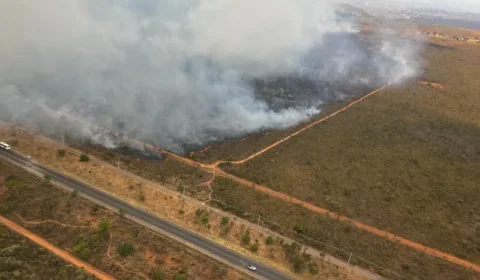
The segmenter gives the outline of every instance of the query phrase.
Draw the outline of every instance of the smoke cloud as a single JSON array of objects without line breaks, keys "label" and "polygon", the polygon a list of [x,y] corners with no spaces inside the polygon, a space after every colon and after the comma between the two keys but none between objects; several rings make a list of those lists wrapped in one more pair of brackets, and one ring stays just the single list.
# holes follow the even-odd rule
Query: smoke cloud
[{"label": "smoke cloud", "polygon": [[94,123],[118,132],[127,132],[134,137],[180,153],[187,149],[268,129],[283,129],[299,123],[319,113],[322,104],[342,100],[384,83],[415,75],[417,49],[411,42],[384,35],[373,36],[368,42],[360,37],[354,19],[338,13],[332,1],[298,0],[186,0],[176,1],[130,0],[113,1],[101,0],[59,0],[39,1],[18,0],[0,2],[0,41],[0,120],[32,121],[55,132],[91,138],[109,147],[116,145],[88,123]]}]

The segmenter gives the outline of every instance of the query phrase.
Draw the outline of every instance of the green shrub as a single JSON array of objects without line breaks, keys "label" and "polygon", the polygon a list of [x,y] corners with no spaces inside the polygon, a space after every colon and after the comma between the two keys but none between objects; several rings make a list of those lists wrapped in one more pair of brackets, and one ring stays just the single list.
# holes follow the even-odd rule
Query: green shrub
[{"label": "green shrub", "polygon": [[81,154],[80,158],[80,162],[88,162],[89,160],[89,156],[85,154]]},{"label": "green shrub", "polygon": [[203,216],[201,219],[201,223],[205,225],[207,225],[209,222],[209,216],[207,215]]},{"label": "green shrub", "polygon": [[251,239],[249,230],[246,231],[246,232],[242,234],[242,240],[241,238],[242,244],[247,245],[250,243]]},{"label": "green shrub", "polygon": [[73,249],[73,253],[77,255],[79,257],[84,260],[88,260],[90,252],[90,250],[87,243],[85,241],[81,241],[75,245]]},{"label": "green shrub", "polygon": [[256,242],[252,244],[250,248],[251,251],[253,252],[257,252],[259,248],[259,243]]},{"label": "green shrub", "polygon": [[317,264],[312,262],[310,263],[309,264],[309,270],[310,274],[315,275],[319,274],[319,269]]},{"label": "green shrub", "polygon": [[229,218],[227,217],[222,217],[221,225],[227,225],[229,221]]},{"label": "green shrub", "polygon": [[129,255],[133,254],[134,250],[133,246],[131,244],[127,243],[122,243],[117,246],[117,252],[118,252],[120,256],[125,257],[129,256]]},{"label": "green shrub", "polygon": [[178,214],[179,213],[181,215],[185,214],[185,212],[183,209],[179,210]]},{"label": "green shrub", "polygon": [[297,223],[294,228],[295,232],[299,233],[300,234],[304,234],[306,231],[304,225],[301,223]]},{"label": "green shrub", "polygon": [[57,156],[60,157],[64,157],[66,153],[66,151],[62,149],[61,149],[57,151]]},{"label": "green shrub", "polygon": [[195,213],[196,217],[199,217],[197,218],[201,217],[204,211],[203,209],[199,208],[198,208]]},{"label": "green shrub", "polygon": [[99,223],[98,228],[98,232],[102,235],[107,235],[109,231],[110,227],[110,223],[108,222],[109,221],[103,220]]}]

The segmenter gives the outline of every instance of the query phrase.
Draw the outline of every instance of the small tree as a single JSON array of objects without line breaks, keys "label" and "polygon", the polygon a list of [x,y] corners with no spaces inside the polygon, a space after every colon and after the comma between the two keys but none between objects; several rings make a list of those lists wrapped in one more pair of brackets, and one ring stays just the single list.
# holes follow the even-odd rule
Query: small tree
[{"label": "small tree", "polygon": [[133,254],[134,250],[133,246],[131,244],[127,243],[122,243],[117,246],[117,252],[118,252],[120,256],[125,257],[129,256],[129,255]]},{"label": "small tree", "polygon": [[229,221],[229,218],[227,217],[222,217],[221,224],[222,225],[227,225]]},{"label": "small tree", "polygon": [[81,154],[80,158],[80,162],[88,162],[89,160],[89,156],[86,154]]},{"label": "small tree", "polygon": [[65,156],[66,152],[65,150],[61,149],[57,151],[57,155],[58,157],[62,157],[63,158]]}]

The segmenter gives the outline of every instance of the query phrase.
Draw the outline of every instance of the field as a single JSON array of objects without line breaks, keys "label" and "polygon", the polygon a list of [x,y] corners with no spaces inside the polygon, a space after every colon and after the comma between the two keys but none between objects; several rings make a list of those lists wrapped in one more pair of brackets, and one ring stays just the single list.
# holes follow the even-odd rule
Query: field
[{"label": "field", "polygon": [[[120,163],[120,169],[93,157],[92,154],[108,158],[107,154],[102,153],[100,148],[91,149],[84,146],[82,150],[90,152],[90,160],[86,162],[79,161],[79,157],[82,152],[62,145],[40,136],[36,136],[23,132],[23,128],[0,126],[0,137],[13,144],[15,150],[28,154],[35,160],[88,183],[92,183],[96,187],[159,216],[178,224],[250,257],[266,263],[284,272],[293,274],[302,279],[312,279],[316,276],[327,277],[331,279],[364,279],[362,276],[338,265],[329,263],[317,252],[312,254],[312,259],[307,261],[311,267],[317,267],[322,268],[314,274],[306,267],[302,268],[300,273],[293,271],[291,261],[287,256],[287,250],[291,242],[274,237],[274,242],[267,244],[265,239],[272,238],[272,233],[252,223],[248,223],[226,213],[206,208],[202,203],[183,198],[179,193],[174,193],[165,189],[175,189],[183,186],[180,179],[166,176],[164,180],[154,174],[142,170],[138,175],[146,176],[159,182],[148,181],[124,171],[127,169],[136,172],[140,166],[144,166],[153,173],[159,167],[159,174],[167,174],[161,169],[168,165],[173,166],[179,163],[168,158],[159,161],[136,158],[132,155],[118,154],[114,153],[110,161],[117,162],[116,157],[122,156]],[[194,195],[203,201],[208,199],[208,184],[201,184],[194,187],[186,186],[185,193]],[[244,243],[243,238],[248,231],[251,242]],[[179,183],[179,185],[165,183],[165,180]],[[211,180],[211,174],[206,174],[205,180]]]},{"label": "field", "polygon": [[258,215],[262,215],[261,224],[266,227],[270,228],[302,243],[319,249],[329,254],[345,260],[350,259],[350,263],[372,270],[389,279],[439,279],[452,280],[475,279],[475,273],[456,265],[417,251],[411,248],[369,233],[359,229],[348,223],[342,222],[327,216],[313,213],[301,207],[264,194],[226,179],[217,179],[213,185],[214,190],[213,195],[215,199],[227,203],[229,206],[213,201],[213,205],[236,214],[241,217],[255,221]]},{"label": "field", "polygon": [[18,234],[9,230],[1,225],[0,228],[0,280],[23,279],[50,279],[54,280],[73,279],[93,280],[97,278],[90,275],[83,270],[71,265],[37,245]]},{"label": "field", "polygon": [[[64,248],[113,276],[119,279],[171,279],[176,275],[185,275],[188,277],[179,279],[251,279],[228,268],[224,265],[195,251],[154,233],[147,229],[123,218],[76,195],[55,187],[44,181],[31,176],[24,171],[0,161],[1,194],[0,198],[1,214],[22,225],[31,231],[43,237],[59,247]],[[63,262],[54,260],[41,250],[37,249],[40,255],[45,255],[41,260],[48,264],[52,262],[57,265]],[[4,241],[2,232],[1,242],[12,246],[19,242],[14,240]],[[45,266],[43,271],[40,267],[37,273],[44,273],[44,270],[52,270],[52,266]],[[68,268],[62,272],[61,266],[58,273],[74,273]],[[27,261],[28,256],[24,256],[20,261]],[[155,275],[163,275],[165,278],[156,278]],[[29,247],[22,249],[25,253]],[[10,233],[4,236],[11,238]],[[14,260],[5,259],[6,262]]]},{"label": "field", "polygon": [[[453,48],[438,45],[434,41],[424,49],[425,69],[421,79],[433,83],[444,84],[444,89],[411,81],[407,84],[394,86],[371,97],[324,123],[313,128],[240,166],[224,164],[224,169],[238,176],[272,188],[276,190],[418,242],[447,252],[475,263],[480,263],[480,194],[478,184],[480,171],[480,96],[478,92],[480,85],[480,47],[464,43]],[[306,232],[315,225],[310,222],[299,220],[306,226]],[[251,198],[246,204],[259,205],[258,201]],[[285,217],[277,212],[276,220],[281,220]]]}]

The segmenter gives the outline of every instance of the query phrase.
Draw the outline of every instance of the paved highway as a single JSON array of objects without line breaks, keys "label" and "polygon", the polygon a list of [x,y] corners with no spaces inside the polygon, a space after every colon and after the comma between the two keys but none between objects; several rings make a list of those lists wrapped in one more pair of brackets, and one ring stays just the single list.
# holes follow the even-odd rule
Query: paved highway
[{"label": "paved highway", "polygon": [[95,201],[114,209],[123,209],[128,217],[140,222],[152,228],[157,229],[162,233],[179,241],[193,246],[203,252],[237,269],[241,268],[245,273],[245,269],[248,264],[252,264],[258,268],[252,276],[260,279],[283,280],[291,280],[293,278],[263,264],[255,261],[186,229],[168,221],[151,214],[126,202],[79,181],[71,178],[63,174],[45,167],[24,157],[24,156],[12,151],[6,151],[0,148],[0,158],[7,159],[21,165],[29,170],[45,175],[51,176],[51,180],[66,187],[76,190],[80,194],[85,195]]}]

